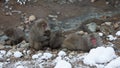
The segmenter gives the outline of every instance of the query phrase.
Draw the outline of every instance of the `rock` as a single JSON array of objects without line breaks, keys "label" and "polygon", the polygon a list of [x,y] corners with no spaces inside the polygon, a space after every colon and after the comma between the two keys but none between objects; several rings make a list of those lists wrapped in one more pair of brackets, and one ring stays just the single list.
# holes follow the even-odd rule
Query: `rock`
[{"label": "rock", "polygon": [[100,30],[101,32],[106,35],[113,34],[115,30],[114,30],[113,26],[112,26],[109,24],[107,24],[103,23],[102,25],[101,23]]},{"label": "rock", "polygon": [[21,52],[17,51],[15,52],[14,53],[14,57],[19,58],[23,56],[23,54]]},{"label": "rock", "polygon": [[5,15],[7,16],[11,16],[13,14],[10,12],[6,12]]},{"label": "rock", "polygon": [[18,26],[17,28],[23,31],[24,30],[24,26]]},{"label": "rock", "polygon": [[4,49],[4,45],[0,44],[0,49]]},{"label": "rock", "polygon": [[113,25],[115,29],[119,28],[120,24],[119,26],[119,23],[114,23]]},{"label": "rock", "polygon": [[106,25],[110,26],[112,23],[113,22],[105,22]]},{"label": "rock", "polygon": [[26,43],[26,41],[24,39],[21,43],[17,44],[18,47],[23,48],[29,48],[29,43]]},{"label": "rock", "polygon": [[56,15],[48,15],[48,17],[53,18],[58,18],[58,16]]},{"label": "rock", "polygon": [[6,43],[4,44],[10,45],[12,43],[10,42],[12,41],[8,40],[4,42]]},{"label": "rock", "polygon": [[29,15],[29,21],[33,21],[36,20],[36,19],[35,15],[31,15],[30,17]]},{"label": "rock", "polygon": [[12,56],[13,53],[10,51],[8,51],[6,55],[6,57],[8,57]]},{"label": "rock", "polygon": [[0,35],[1,37],[4,33],[1,29],[0,31]]},{"label": "rock", "polygon": [[97,0],[91,0],[92,3],[96,1]]},{"label": "rock", "polygon": [[84,31],[78,31],[75,33],[83,35],[84,33]]},{"label": "rock", "polygon": [[89,24],[87,24],[88,28],[91,32],[95,32],[97,27],[97,24],[93,22]]}]

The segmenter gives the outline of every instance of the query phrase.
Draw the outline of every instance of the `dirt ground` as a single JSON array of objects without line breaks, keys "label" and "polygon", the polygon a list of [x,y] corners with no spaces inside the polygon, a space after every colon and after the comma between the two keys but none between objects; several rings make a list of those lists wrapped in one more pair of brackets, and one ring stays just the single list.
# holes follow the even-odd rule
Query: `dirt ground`
[{"label": "dirt ground", "polygon": [[[67,4],[59,4],[55,2],[45,0],[44,2],[44,0],[40,0],[36,3],[29,4],[29,3],[25,5],[20,5],[16,3],[13,2],[13,4],[9,4],[13,7],[13,10],[17,10],[23,12],[21,13],[26,13],[28,16],[32,14],[36,16],[38,18],[45,18],[45,19],[47,18],[49,14],[57,14],[55,13],[60,12],[58,19],[59,20],[63,20],[79,16],[82,14],[86,13],[86,11],[89,11],[89,7],[94,7],[100,10],[101,11],[106,11],[111,10],[109,6],[105,4],[105,0],[100,0],[94,3],[91,3],[90,0],[84,0],[80,2],[71,3]],[[0,6],[1,6],[0,9],[0,28],[5,29],[9,27],[14,27],[20,24],[21,20],[20,21],[21,14],[15,13],[13,13],[13,14],[9,16],[10,15],[5,15],[5,12],[3,11],[4,7],[3,8],[3,4],[1,1]]]}]

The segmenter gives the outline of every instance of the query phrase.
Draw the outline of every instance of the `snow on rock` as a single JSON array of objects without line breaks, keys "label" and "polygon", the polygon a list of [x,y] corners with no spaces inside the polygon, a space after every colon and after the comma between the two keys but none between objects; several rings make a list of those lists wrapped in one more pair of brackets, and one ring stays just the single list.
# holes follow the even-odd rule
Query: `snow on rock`
[{"label": "snow on rock", "polygon": [[15,68],[26,68],[24,66],[20,65]]},{"label": "snow on rock", "polygon": [[103,33],[99,32],[99,34],[98,32],[99,36],[103,36]]},{"label": "snow on rock", "polygon": [[4,58],[3,57],[6,53],[6,51],[4,50],[0,50],[0,58]]},{"label": "snow on rock", "polygon": [[56,57],[55,61],[56,63],[61,60],[63,59],[61,58],[63,57],[60,56]]},{"label": "snow on rock", "polygon": [[6,55],[8,57],[10,57],[12,54],[11,50],[10,52],[9,50]]},{"label": "snow on rock", "polygon": [[2,57],[4,56],[0,54],[0,59],[4,58]]},{"label": "snow on rock", "polygon": [[32,59],[38,59],[41,55],[42,57],[42,53],[39,53],[34,55],[33,54]]},{"label": "snow on rock", "polygon": [[117,39],[118,38],[113,36],[113,35],[109,35],[107,36],[109,41],[112,41]]},{"label": "snow on rock", "polygon": [[111,47],[98,47],[95,49],[91,49],[88,55],[84,57],[83,61],[85,65],[86,64],[92,66],[96,66],[97,64],[98,62],[98,64],[101,63],[106,63],[113,59],[117,57],[115,54],[115,52],[113,48]]},{"label": "snow on rock", "polygon": [[16,67],[23,64],[21,63],[23,62],[19,61],[15,63],[14,66]]},{"label": "snow on rock", "polygon": [[14,57],[19,58],[23,56],[23,54],[21,52],[17,51],[15,52],[14,53]]},{"label": "snow on rock", "polygon": [[45,59],[50,59],[53,55],[50,53],[43,53],[43,56],[40,58]]},{"label": "snow on rock", "polygon": [[36,54],[32,56],[32,59],[38,59],[39,58],[37,54]]},{"label": "snow on rock", "polygon": [[[68,62],[64,60],[59,60],[54,68],[68,68],[72,68],[72,65]],[[63,67],[61,67],[61,66],[62,66]]]},{"label": "snow on rock", "polygon": [[116,34],[118,36],[120,36],[120,31],[117,31]]},{"label": "snow on rock", "polygon": [[120,68],[120,57],[117,58],[113,60],[109,63],[107,64],[108,65],[104,67],[107,68]]},{"label": "snow on rock", "polygon": [[66,53],[64,51],[60,51],[58,54],[58,56],[62,56],[60,57],[65,56],[66,56]]},{"label": "snow on rock", "polygon": [[5,55],[6,53],[6,51],[4,50],[0,50],[0,54]]},{"label": "snow on rock", "polygon": [[0,62],[0,68],[3,68],[3,64],[4,63]]}]

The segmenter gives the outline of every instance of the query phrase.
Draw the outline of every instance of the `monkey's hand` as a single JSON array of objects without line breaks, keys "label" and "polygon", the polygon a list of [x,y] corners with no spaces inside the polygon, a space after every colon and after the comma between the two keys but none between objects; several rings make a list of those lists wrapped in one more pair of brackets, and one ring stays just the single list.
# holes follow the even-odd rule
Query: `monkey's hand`
[{"label": "monkey's hand", "polygon": [[50,38],[46,36],[42,36],[39,38],[40,42],[41,42],[45,41],[49,39]]}]

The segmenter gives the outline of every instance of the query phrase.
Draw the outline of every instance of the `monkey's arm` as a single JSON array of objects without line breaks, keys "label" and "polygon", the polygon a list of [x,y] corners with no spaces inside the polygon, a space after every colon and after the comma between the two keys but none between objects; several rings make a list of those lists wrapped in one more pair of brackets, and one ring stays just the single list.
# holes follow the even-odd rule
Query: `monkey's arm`
[{"label": "monkey's arm", "polygon": [[35,40],[33,41],[42,42],[49,39],[49,37],[45,36],[40,36],[32,38]]}]

